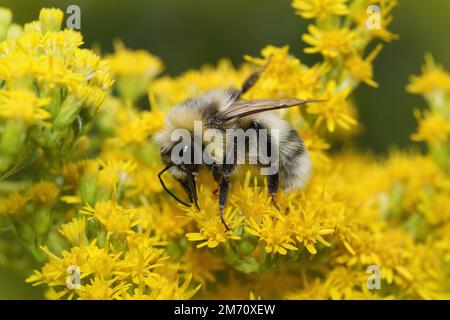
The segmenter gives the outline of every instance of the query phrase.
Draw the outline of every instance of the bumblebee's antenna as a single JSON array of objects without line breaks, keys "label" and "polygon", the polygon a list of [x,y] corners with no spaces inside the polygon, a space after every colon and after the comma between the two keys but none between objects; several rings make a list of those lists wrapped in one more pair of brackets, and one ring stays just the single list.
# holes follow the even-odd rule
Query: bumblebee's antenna
[{"label": "bumblebee's antenna", "polygon": [[272,54],[268,57],[267,61],[263,67],[256,71],[251,74],[250,75],[244,82],[239,93],[239,96],[243,95],[253,87],[259,79],[264,71],[266,70],[268,66],[271,62],[272,58]]},{"label": "bumblebee's antenna", "polygon": [[284,109],[296,106],[304,105],[308,103],[320,102],[324,102],[327,100],[312,99],[304,100],[293,98],[287,98],[283,99],[265,99],[245,100],[241,100],[234,103],[227,109],[220,113],[222,123],[225,122],[236,119],[263,112],[281,109]]},{"label": "bumblebee's antenna", "polygon": [[[176,200],[181,204],[187,207],[191,207],[189,206],[191,205],[181,200],[170,191],[166,186],[161,176],[162,176],[162,174],[173,166],[174,165],[167,165],[163,170],[158,173],[158,177],[161,184],[164,190]],[[198,205],[196,202],[196,206],[198,207]]]}]

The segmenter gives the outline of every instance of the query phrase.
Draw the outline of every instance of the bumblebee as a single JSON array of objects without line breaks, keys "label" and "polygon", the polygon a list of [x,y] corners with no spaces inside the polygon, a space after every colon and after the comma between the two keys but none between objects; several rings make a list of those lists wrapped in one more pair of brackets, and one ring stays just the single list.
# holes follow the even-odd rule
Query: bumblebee
[{"label": "bumblebee", "polygon": [[[215,89],[206,92],[173,107],[166,116],[163,129],[155,135],[155,140],[159,146],[162,160],[166,167],[157,175],[165,191],[181,204],[189,206],[193,203],[199,210],[196,180],[201,168],[206,167],[212,174],[218,185],[218,200],[221,220],[226,230],[230,230],[223,217],[223,213],[226,206],[229,190],[230,177],[245,160],[253,159],[258,165],[267,167],[267,161],[262,161],[256,148],[261,146],[261,131],[266,133],[263,145],[266,156],[271,150],[270,159],[276,159],[276,169],[267,174],[269,193],[275,206],[279,209],[276,199],[276,195],[280,187],[287,192],[303,187],[308,179],[312,166],[309,156],[302,139],[294,128],[277,114],[270,111],[303,105],[321,100],[303,100],[294,98],[242,100],[241,96],[249,90],[257,81],[266,68],[267,65],[250,75],[244,82],[241,88]],[[163,173],[167,171],[178,181],[188,194],[190,202],[184,202],[167,188],[162,178]],[[213,152],[207,147],[211,142],[211,135],[203,134],[205,130],[213,131],[223,137],[219,143],[215,140]],[[173,139],[173,132],[182,129],[191,134],[189,139]],[[257,141],[251,141],[246,134],[250,130],[256,132]],[[202,130],[200,138],[194,131],[195,123],[200,123]],[[235,147],[238,140],[245,141],[245,149]],[[182,157],[184,161],[174,161],[174,150],[176,155]],[[194,161],[197,156],[207,161],[202,162]]]}]

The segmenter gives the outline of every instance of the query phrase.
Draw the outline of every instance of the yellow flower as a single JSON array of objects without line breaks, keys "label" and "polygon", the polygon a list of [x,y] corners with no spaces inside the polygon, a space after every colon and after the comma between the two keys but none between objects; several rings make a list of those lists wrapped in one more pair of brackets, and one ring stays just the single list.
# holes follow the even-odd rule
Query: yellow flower
[{"label": "yellow flower", "polygon": [[100,248],[94,245],[87,246],[87,253],[89,257],[85,264],[86,272],[90,274],[94,274],[103,277],[109,278],[116,274],[116,270],[118,265],[118,261],[121,253],[114,254],[109,252],[107,248]]},{"label": "yellow flower", "polygon": [[25,23],[23,28],[24,34],[26,34],[34,31],[37,32],[41,33],[42,31],[41,25],[40,21],[30,21],[32,22]]},{"label": "yellow flower", "polygon": [[126,209],[111,201],[106,201],[104,202],[99,202],[93,207],[88,204],[84,206],[80,213],[86,214],[91,216],[98,220],[105,228],[108,232],[115,233],[133,233],[132,228],[140,222],[135,218],[136,214],[136,210],[130,209]]},{"label": "yellow flower", "polygon": [[154,208],[152,214],[152,218],[153,222],[152,229],[156,232],[154,233],[162,238],[160,239],[172,239],[176,238],[184,233],[187,225],[191,220],[187,217],[182,215],[180,211],[163,203],[161,208]]},{"label": "yellow flower", "polygon": [[[180,281],[178,276],[166,277],[155,274],[145,278],[146,285],[150,288],[150,293],[143,297],[148,299],[155,300],[180,300],[191,299],[196,293],[200,289],[201,285],[199,285],[192,289],[189,288],[191,283],[192,275],[188,275],[180,287]],[[137,298],[140,298],[141,292],[136,294],[135,290],[135,294]]]},{"label": "yellow flower", "polygon": [[280,215],[277,217],[271,217],[265,214],[259,224],[256,219],[250,217],[247,221],[247,225],[245,229],[248,233],[257,237],[265,243],[265,251],[268,253],[278,253],[285,256],[289,250],[298,250],[292,237],[290,232],[285,232],[288,230],[287,221],[284,217]]},{"label": "yellow flower", "polygon": [[422,68],[422,73],[419,77],[414,75],[410,77],[410,83],[406,87],[407,91],[411,93],[418,94],[426,95],[433,94],[441,92],[446,94],[450,94],[450,75],[445,71],[441,65],[435,63],[433,57],[429,52],[425,56],[425,64]]},{"label": "yellow flower", "polygon": [[116,89],[122,99],[126,101],[136,102],[145,92],[151,80],[159,74],[163,69],[163,65],[160,59],[144,50],[138,50],[134,51],[125,48],[121,42],[117,42],[115,45],[115,54],[107,56],[107,58],[111,66],[111,71],[117,78]]},{"label": "yellow flower", "polygon": [[330,148],[330,144],[317,134],[312,128],[306,128],[301,130],[301,136],[307,149],[310,156],[315,167],[319,167],[330,162],[330,160],[326,154],[325,151]]},{"label": "yellow flower", "polygon": [[89,85],[98,87],[103,91],[107,91],[111,87],[114,82],[111,76],[110,66],[108,62],[100,59],[100,57],[90,50],[86,49],[76,49],[72,56],[72,58],[69,62],[70,68],[74,73],[83,75],[84,81],[89,82]]},{"label": "yellow flower", "polygon": [[117,137],[112,141],[120,147],[132,144],[141,144],[147,142],[150,136],[158,131],[163,127],[164,121],[164,114],[154,107],[151,111],[141,111],[139,112],[130,106],[126,106],[125,108],[121,108],[116,111],[116,118],[117,123],[115,125],[116,127]]},{"label": "yellow flower", "polygon": [[[5,53],[0,58],[0,78],[5,80],[7,84],[9,89],[13,89],[17,85],[18,79],[28,78],[27,77],[32,71],[36,67],[32,58],[25,53],[21,51],[15,51],[11,48],[4,48]],[[32,44],[29,45],[32,46]]]},{"label": "yellow flower", "polygon": [[43,181],[33,185],[32,187],[28,189],[28,194],[35,204],[42,205],[44,206],[49,205],[58,197],[59,191],[58,187],[54,183],[47,181]]},{"label": "yellow flower", "polygon": [[296,9],[296,13],[306,19],[316,18],[320,20],[327,18],[332,15],[348,15],[349,11],[345,3],[349,0],[294,0],[292,3],[293,8]]},{"label": "yellow flower", "polygon": [[158,78],[151,82],[148,88],[148,92],[151,108],[157,107],[160,110],[165,110],[187,99],[213,88],[220,88],[239,87],[250,73],[254,70],[246,64],[239,69],[235,69],[230,61],[226,59],[222,59],[214,66],[206,65],[201,67],[200,70],[190,70],[175,78],[165,77]]},{"label": "yellow flower", "polygon": [[[398,2],[397,0],[363,0],[361,6],[362,10],[352,10],[351,13],[358,24],[360,28],[363,28],[368,31],[368,33],[371,37],[378,38],[386,42],[390,42],[399,38],[398,35],[391,32],[387,29],[394,17],[391,14],[392,10],[397,6]],[[374,12],[366,9],[371,5],[377,5],[380,9],[380,15],[375,18],[380,20],[378,26],[367,29],[367,23],[373,22],[369,19],[374,19]]]},{"label": "yellow flower", "polygon": [[[70,93],[80,102],[84,103],[88,107],[95,109],[91,112],[95,115],[95,110],[102,104],[106,96],[106,92],[98,87],[77,83],[69,87]],[[92,120],[91,118],[87,120]]]},{"label": "yellow flower", "polygon": [[408,212],[415,210],[417,205],[422,200],[424,191],[436,188],[443,189],[447,189],[450,187],[444,173],[433,161],[430,157],[412,153],[406,154],[397,153],[391,155],[386,164],[385,171],[388,176],[388,190],[393,189],[398,189],[397,192],[401,192],[401,202],[402,208]]},{"label": "yellow flower", "polygon": [[120,298],[123,293],[129,288],[129,284],[125,283],[117,282],[113,279],[108,280],[101,277],[96,277],[90,280],[90,284],[83,286],[79,292],[79,299],[84,300],[103,300],[116,299]]},{"label": "yellow flower", "polygon": [[315,125],[319,126],[324,122],[329,132],[334,132],[337,126],[342,128],[348,130],[353,126],[357,124],[356,120],[350,115],[348,104],[346,100],[350,93],[350,88],[346,87],[338,91],[336,87],[336,83],[334,81],[330,81],[327,85],[326,91],[318,98],[325,101],[309,104],[307,108],[308,113],[317,115],[317,119]]},{"label": "yellow flower", "polygon": [[308,67],[304,65],[301,66],[301,74],[300,79],[301,79],[299,92],[298,92],[297,96],[301,98],[306,99],[310,98],[313,91],[314,92],[320,90],[323,88],[322,78],[330,71],[330,65],[326,62],[322,63],[318,63],[311,67]]},{"label": "yellow flower", "polygon": [[68,151],[76,146],[75,142],[92,127],[97,108],[103,101],[112,82],[107,64],[88,49],[79,49],[83,42],[81,33],[71,30],[60,31],[64,12],[57,9],[41,9],[39,20],[27,25],[20,31],[11,29],[8,39],[0,43],[0,77],[4,84],[0,91],[0,118],[2,122],[0,130],[3,134],[0,161],[0,169],[2,173],[10,169],[14,163],[22,163],[27,155],[40,147],[53,152]]},{"label": "yellow flower", "polygon": [[286,294],[286,299],[302,299],[315,300],[332,299],[336,300],[345,299],[362,299],[367,300],[378,299],[382,298],[375,293],[371,293],[367,287],[367,274],[361,271],[348,270],[347,268],[341,267],[337,267],[325,274],[325,279],[321,281],[317,278],[311,283],[306,282],[302,289],[291,291]]},{"label": "yellow flower", "polygon": [[372,79],[373,75],[373,71],[372,64],[373,61],[382,49],[382,45],[378,45],[368,56],[366,59],[362,59],[358,54],[353,54],[346,60],[345,64],[345,68],[353,79],[364,82],[369,85],[376,88],[378,87],[378,84]]},{"label": "yellow flower", "polygon": [[144,285],[144,279],[153,275],[154,273],[154,269],[165,264],[163,263],[169,259],[169,257],[164,255],[164,250],[156,248],[149,242],[147,236],[140,234],[134,234],[127,237],[128,250],[122,260],[117,265],[118,272],[117,270],[116,274],[124,278],[131,277],[132,282],[141,286]]},{"label": "yellow flower", "polygon": [[255,217],[270,213],[275,214],[277,213],[277,209],[272,205],[270,196],[268,195],[267,190],[264,186],[258,185],[257,177],[255,175],[252,180],[251,171],[246,171],[245,180],[237,186],[232,192],[230,196],[231,203],[241,210],[246,217],[250,216]]},{"label": "yellow flower", "polygon": [[[450,298],[450,294],[448,288],[448,274],[443,267],[441,257],[434,252],[434,250],[430,250],[430,242],[423,244],[418,244],[414,249],[414,257],[406,268],[407,274],[402,274],[403,278],[400,283],[406,288],[406,293],[417,298],[429,300],[447,300]],[[397,268],[397,272],[401,272]]]},{"label": "yellow flower", "polygon": [[442,115],[437,113],[431,112],[425,112],[421,115],[420,110],[415,110],[415,115],[419,123],[418,131],[410,136],[413,141],[425,141],[430,144],[442,143],[448,140],[450,133],[450,120],[445,119]]},{"label": "yellow flower", "polygon": [[266,65],[266,68],[253,88],[245,96],[246,99],[266,98],[280,98],[297,96],[298,92],[305,87],[302,86],[303,76],[300,61],[289,53],[289,46],[277,47],[270,45],[261,50],[262,58],[255,58],[248,56],[244,56],[245,59],[261,67]]},{"label": "yellow flower", "polygon": [[[55,287],[55,291],[50,295],[59,298],[68,295],[69,300],[75,297],[82,299],[109,299],[118,298],[121,293],[129,287],[129,283],[116,281],[117,275],[118,262],[120,254],[114,254],[108,253],[106,249],[97,247],[95,241],[86,246],[80,247],[74,247],[69,251],[63,251],[61,258],[49,252],[47,248],[43,248],[49,259],[49,260],[42,269],[42,272],[36,271],[26,281],[35,285],[45,283],[50,286]],[[69,289],[66,282],[68,273],[72,270],[79,270],[80,288]],[[85,284],[86,277],[91,276],[90,283]],[[111,279],[106,281],[105,279]]]},{"label": "yellow flower", "polygon": [[[186,233],[186,236],[189,241],[204,241],[196,246],[200,248],[207,246],[209,248],[213,248],[217,247],[221,243],[225,243],[228,239],[235,240],[239,240],[241,236],[234,235],[234,229],[242,222],[242,218],[235,219],[231,226],[230,226],[232,230],[225,232],[225,228],[221,221],[218,215],[216,218],[202,219],[204,218],[197,219],[194,217],[195,220],[202,220],[197,222],[201,231],[198,232]],[[236,211],[229,208],[224,212],[224,217],[225,221],[229,221],[233,219],[236,215]]]},{"label": "yellow flower", "polygon": [[23,196],[16,192],[11,194],[8,198],[4,199],[0,202],[0,214],[18,215],[19,216],[23,214],[24,212],[25,205],[26,205],[29,199],[27,196]]},{"label": "yellow flower", "polygon": [[183,255],[182,260],[181,268],[188,274],[192,274],[193,279],[197,281],[205,286],[205,282],[214,282],[216,279],[216,272],[225,268],[224,261],[220,258],[207,251],[203,250],[198,250],[191,248]]},{"label": "yellow flower", "polygon": [[317,250],[314,245],[319,242],[323,245],[328,247],[331,245],[322,237],[331,234],[335,231],[334,226],[324,226],[319,222],[320,210],[312,208],[306,203],[303,208],[300,207],[296,208],[291,205],[290,208],[290,213],[287,217],[288,224],[298,242],[304,245],[307,250],[312,254],[316,254]]},{"label": "yellow flower", "polygon": [[234,234],[236,229],[240,226],[244,218],[238,215],[236,210],[230,207],[227,207],[224,213],[224,220],[232,230],[226,231],[222,223],[219,215],[219,211],[216,199],[210,195],[211,191],[201,187],[199,195],[201,211],[197,211],[194,207],[186,208],[182,209],[187,212],[188,216],[192,217],[197,225],[200,232],[195,232],[187,233],[186,236],[189,241],[203,241],[196,246],[199,248],[206,246],[209,248],[216,248],[220,243],[225,243],[228,239],[233,240],[240,240],[239,236]]},{"label": "yellow flower", "polygon": [[234,272],[228,271],[227,273],[226,282],[222,283],[219,282],[215,291],[208,291],[208,298],[216,300],[234,300],[239,299],[243,300],[248,299],[252,286],[252,284],[246,281],[242,281]]},{"label": "yellow flower", "polygon": [[255,296],[255,294],[251,291],[250,290],[249,296],[249,300],[262,300],[261,297],[262,296]]},{"label": "yellow flower", "polygon": [[68,267],[79,267],[80,275],[80,281],[91,274],[92,270],[87,267],[87,262],[89,258],[89,248],[96,246],[94,241],[87,246],[81,247],[72,247],[69,251],[63,250],[60,257],[52,253],[45,247],[41,248],[49,259],[40,271],[35,270],[33,275],[27,278],[25,281],[34,285],[44,284],[49,284],[52,286],[66,286],[66,279]]},{"label": "yellow flower", "polygon": [[447,208],[450,208],[450,192],[440,192],[433,195],[423,195],[423,201],[418,205],[418,209],[423,213],[429,223],[435,225],[441,224],[450,221],[450,210]]},{"label": "yellow flower", "polygon": [[313,47],[303,49],[305,53],[320,53],[327,58],[335,58],[341,55],[345,55],[353,52],[355,50],[352,47],[356,37],[355,32],[347,28],[336,28],[328,30],[321,30],[314,25],[309,25],[308,28],[309,34],[304,34],[302,39]]},{"label": "yellow flower", "polygon": [[49,103],[50,99],[43,99],[36,97],[34,93],[28,90],[23,89],[13,90],[5,90],[0,89],[0,118],[7,119],[18,119],[30,125],[38,123],[43,123],[44,120],[48,119],[50,115],[43,107]]},{"label": "yellow flower", "polygon": [[63,85],[72,87],[76,87],[82,79],[82,75],[74,74],[66,65],[66,63],[62,57],[50,55],[48,56],[43,56],[39,57],[35,63],[34,69],[34,73],[41,85],[46,85],[50,88],[54,88],[57,86]]},{"label": "yellow flower", "polygon": [[140,166],[135,170],[140,174],[134,174],[131,178],[129,185],[130,189],[127,191],[127,195],[130,197],[142,195],[149,197],[151,197],[163,191],[162,187],[159,181],[155,178],[161,169],[156,166],[149,168],[145,166]]},{"label": "yellow flower", "polygon": [[436,230],[436,235],[438,239],[435,244],[436,249],[437,249],[442,252],[443,258],[446,263],[450,262],[450,223],[445,223],[442,227]]},{"label": "yellow flower", "polygon": [[83,218],[75,218],[69,222],[62,225],[59,231],[63,236],[71,242],[73,246],[79,246],[87,244],[87,238],[85,232],[86,224],[86,220]]},{"label": "yellow flower", "polygon": [[123,185],[130,179],[131,175],[136,168],[136,164],[131,161],[124,161],[113,159],[109,159],[105,162],[99,159],[101,169],[98,174],[98,181],[99,185],[103,187],[107,190],[115,191],[119,185]]},{"label": "yellow flower", "polygon": [[[70,57],[78,51],[76,51],[83,43],[83,38],[81,33],[77,31],[69,29],[67,29],[57,32],[47,32],[40,37],[39,47],[44,48],[47,55],[60,56],[65,56]],[[21,39],[17,39],[18,43]],[[26,34],[23,35],[26,36]]]},{"label": "yellow flower", "polygon": [[115,42],[115,54],[107,56],[111,66],[111,69],[114,75],[123,77],[132,76],[141,76],[145,79],[151,79],[160,73],[163,69],[162,61],[157,57],[148,53],[146,50],[134,50],[126,49],[122,42]]}]

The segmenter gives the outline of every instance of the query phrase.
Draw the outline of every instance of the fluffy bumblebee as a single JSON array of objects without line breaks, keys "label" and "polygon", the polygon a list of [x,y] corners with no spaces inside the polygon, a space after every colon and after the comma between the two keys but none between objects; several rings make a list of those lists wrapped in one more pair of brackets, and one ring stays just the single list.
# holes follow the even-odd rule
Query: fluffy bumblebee
[{"label": "fluffy bumblebee", "polygon": [[[227,231],[231,230],[222,217],[227,201],[229,186],[229,176],[235,172],[240,163],[248,163],[251,157],[259,166],[267,166],[267,161],[263,161],[255,149],[261,144],[242,136],[249,130],[268,133],[262,144],[265,152],[272,151],[271,159],[276,151],[277,166],[278,170],[268,174],[268,191],[272,199],[273,204],[279,209],[275,198],[280,185],[283,190],[288,191],[302,187],[308,179],[312,165],[302,139],[289,123],[270,111],[302,105],[320,100],[302,100],[293,98],[279,99],[243,100],[239,98],[254,85],[264,71],[266,67],[250,75],[240,89],[215,89],[188,100],[172,108],[166,117],[164,127],[154,138],[159,146],[162,160],[167,166],[157,175],[165,191],[183,205],[190,206],[193,202],[199,210],[196,186],[196,178],[201,168],[205,167],[212,172],[213,177],[218,184],[218,197],[221,220]],[[162,178],[162,174],[167,170],[182,185],[189,197],[190,203],[185,202],[180,199],[167,188]],[[215,148],[211,151],[207,146],[211,141],[211,137],[202,133],[202,137],[195,137],[194,125],[200,121],[202,130],[209,130],[221,134],[224,140],[214,144]],[[191,137],[188,141],[174,140],[171,134],[178,129],[183,129],[189,131]],[[227,148],[230,143],[235,145],[238,138],[243,138],[245,142],[244,150],[237,148]],[[193,160],[196,156],[207,157],[210,161],[199,163]],[[174,149],[177,148],[176,155],[183,156],[183,161],[173,162]],[[230,132],[236,132],[234,136],[230,139]],[[277,135],[271,134],[277,131]],[[261,136],[257,135],[258,141]]]}]

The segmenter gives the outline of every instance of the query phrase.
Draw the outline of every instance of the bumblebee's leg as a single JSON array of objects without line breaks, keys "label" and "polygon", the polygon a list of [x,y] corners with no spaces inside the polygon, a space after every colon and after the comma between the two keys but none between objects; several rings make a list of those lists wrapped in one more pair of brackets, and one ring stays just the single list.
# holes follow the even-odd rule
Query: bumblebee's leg
[{"label": "bumblebee's leg", "polygon": [[[276,200],[276,196],[278,192],[279,188],[279,174],[277,171],[276,173],[268,175],[268,192],[271,197],[272,202],[275,207],[280,211],[282,210]],[[268,139],[266,145],[259,146],[267,149],[261,151],[266,155],[270,156],[272,159],[272,144],[271,139]],[[253,128],[258,131],[263,128],[259,123],[255,122],[254,121],[250,128]]]},{"label": "bumblebee's leg", "polygon": [[[212,164],[211,168],[213,176],[214,179],[217,184],[220,185],[221,177],[220,169],[219,168],[216,164]],[[218,192],[219,188],[216,188],[212,193],[216,195]]]},{"label": "bumblebee's leg", "polygon": [[276,174],[270,175],[268,175],[268,192],[271,197],[272,202],[275,207],[280,211],[281,211],[281,207],[279,205],[276,200],[276,196],[278,192],[279,186],[279,175],[277,172]]},{"label": "bumblebee's leg", "polygon": [[221,179],[219,190],[219,202],[220,218],[222,223],[227,231],[231,230],[231,229],[227,224],[224,219],[224,210],[226,206],[228,194],[229,186],[229,179],[228,175],[223,175]]},{"label": "bumblebee's leg", "polygon": [[221,178],[219,188],[219,202],[220,218],[222,223],[227,231],[231,230],[231,229],[227,224],[224,219],[224,210],[226,206],[227,202],[229,186],[229,177],[231,170],[231,166],[224,165],[224,167]]},{"label": "bumblebee's leg", "polygon": [[253,85],[257,82],[261,75],[265,70],[270,63],[271,59],[271,57],[270,55],[266,63],[263,67],[256,71],[251,74],[250,75],[244,82],[241,88],[239,97],[240,96],[244,94],[253,87]]}]

